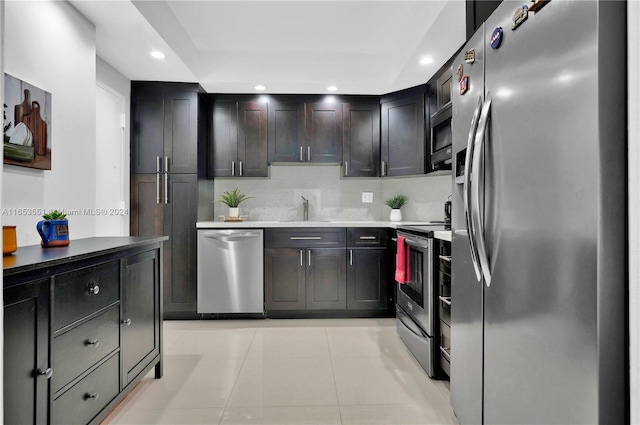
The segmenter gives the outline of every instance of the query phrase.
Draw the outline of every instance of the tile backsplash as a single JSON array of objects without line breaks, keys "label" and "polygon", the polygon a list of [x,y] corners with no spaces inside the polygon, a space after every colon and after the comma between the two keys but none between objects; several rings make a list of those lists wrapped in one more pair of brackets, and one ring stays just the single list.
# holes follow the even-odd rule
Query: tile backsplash
[{"label": "tile backsplash", "polygon": [[[408,202],[402,209],[403,221],[416,221],[444,220],[444,203],[451,192],[452,175],[385,178],[341,178],[341,167],[337,165],[271,165],[269,178],[216,178],[213,185],[214,199],[219,199],[220,194],[238,187],[240,191],[254,197],[240,204],[240,215],[249,215],[249,220],[274,221],[303,220],[303,197],[309,200],[309,220],[314,221],[337,220],[388,220],[390,209],[384,204],[384,200],[398,194],[405,194],[408,198]],[[219,202],[213,202],[210,220],[219,220],[219,216],[228,214],[226,205]],[[373,203],[362,203],[362,192],[373,192]]]}]

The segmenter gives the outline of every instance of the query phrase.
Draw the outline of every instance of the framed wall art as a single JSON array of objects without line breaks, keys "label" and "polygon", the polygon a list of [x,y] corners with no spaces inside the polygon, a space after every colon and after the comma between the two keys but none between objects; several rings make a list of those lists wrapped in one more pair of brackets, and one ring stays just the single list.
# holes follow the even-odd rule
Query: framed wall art
[{"label": "framed wall art", "polygon": [[15,77],[4,73],[4,105],[3,138],[4,164],[47,170],[51,170],[51,94],[44,90]]}]

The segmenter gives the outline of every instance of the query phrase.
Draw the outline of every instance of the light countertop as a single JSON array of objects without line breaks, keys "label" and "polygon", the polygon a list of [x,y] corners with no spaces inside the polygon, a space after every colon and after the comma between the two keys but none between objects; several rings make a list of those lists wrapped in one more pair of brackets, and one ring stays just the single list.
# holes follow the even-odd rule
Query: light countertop
[{"label": "light countertop", "polygon": [[451,232],[450,230],[445,230],[441,231],[435,231],[434,234],[434,238],[451,242],[452,239]]},{"label": "light countertop", "polygon": [[370,227],[397,228],[401,226],[414,225],[424,225],[429,223],[426,221],[404,221],[400,222],[382,221],[344,221],[336,220],[334,221],[249,221],[237,222],[207,221],[197,222],[195,226],[199,229],[230,228],[228,229],[239,228],[276,228],[307,227]]}]

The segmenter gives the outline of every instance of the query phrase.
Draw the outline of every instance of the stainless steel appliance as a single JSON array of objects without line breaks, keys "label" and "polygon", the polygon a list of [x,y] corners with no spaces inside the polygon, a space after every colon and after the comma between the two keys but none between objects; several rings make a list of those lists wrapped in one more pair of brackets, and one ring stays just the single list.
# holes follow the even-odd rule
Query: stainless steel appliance
[{"label": "stainless steel appliance", "polygon": [[397,332],[415,357],[430,377],[434,377],[434,360],[435,354],[434,331],[434,298],[433,273],[433,231],[443,229],[442,223],[434,225],[424,226],[405,226],[398,228],[397,235],[405,237],[405,243],[408,248],[410,282],[397,285],[396,308],[396,322]]},{"label": "stainless steel appliance", "polygon": [[460,70],[452,97],[454,171],[452,228],[451,403],[461,424],[629,423],[625,287],[626,255],[625,208],[626,154],[626,63],[625,58],[626,12],[625,1],[555,1],[530,3],[530,8],[543,6],[534,12],[521,2],[504,1],[455,58],[452,70]]},{"label": "stainless steel appliance", "polygon": [[197,241],[198,245],[197,258],[197,313],[258,313],[263,314],[264,309],[263,258],[263,229],[199,229]]}]

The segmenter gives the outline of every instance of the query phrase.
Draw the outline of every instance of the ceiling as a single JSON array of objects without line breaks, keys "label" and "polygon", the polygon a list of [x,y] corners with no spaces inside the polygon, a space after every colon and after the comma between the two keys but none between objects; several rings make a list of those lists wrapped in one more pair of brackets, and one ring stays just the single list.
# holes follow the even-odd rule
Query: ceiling
[{"label": "ceiling", "polygon": [[[337,87],[337,94],[381,94],[425,83],[465,41],[465,2],[461,0],[383,1],[353,0],[341,1],[234,1],[200,0],[69,0],[72,4],[96,26],[96,54],[131,80],[199,82],[208,93],[253,93],[257,84],[265,85],[267,93],[325,93],[329,84]],[[159,50],[167,56],[162,60],[152,59],[150,50]],[[429,55],[434,61],[430,64],[420,64],[420,59]]]}]

